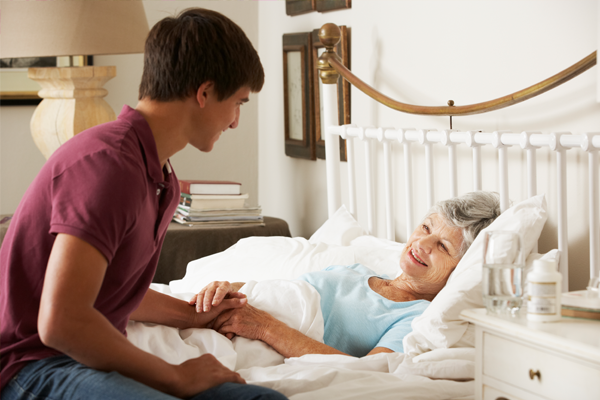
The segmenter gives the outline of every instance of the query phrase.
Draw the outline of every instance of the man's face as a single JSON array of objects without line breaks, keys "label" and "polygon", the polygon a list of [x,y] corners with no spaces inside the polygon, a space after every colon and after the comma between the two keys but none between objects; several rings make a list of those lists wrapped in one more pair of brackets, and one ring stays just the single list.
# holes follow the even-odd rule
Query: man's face
[{"label": "man's face", "polygon": [[250,88],[246,87],[242,87],[231,96],[221,101],[218,100],[214,90],[209,90],[207,94],[205,107],[203,109],[202,115],[197,134],[190,142],[195,147],[204,152],[210,152],[213,148],[215,143],[223,132],[230,128],[234,129],[238,126],[240,114],[240,106],[249,101]]}]

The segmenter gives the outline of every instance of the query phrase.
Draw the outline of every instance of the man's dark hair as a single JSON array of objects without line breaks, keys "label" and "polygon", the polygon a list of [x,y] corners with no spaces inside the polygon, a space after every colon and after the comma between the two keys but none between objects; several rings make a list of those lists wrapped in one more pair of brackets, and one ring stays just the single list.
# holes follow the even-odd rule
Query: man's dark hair
[{"label": "man's dark hair", "polygon": [[241,28],[228,18],[214,11],[198,8],[183,10],[177,17],[167,17],[157,23],[151,30],[145,43],[144,69],[139,91],[139,99],[147,98],[159,101],[181,100],[196,93],[201,84],[211,80],[214,84],[218,100],[221,101],[229,97],[242,87],[247,86],[253,92],[261,91],[264,81],[264,72],[258,54]]}]

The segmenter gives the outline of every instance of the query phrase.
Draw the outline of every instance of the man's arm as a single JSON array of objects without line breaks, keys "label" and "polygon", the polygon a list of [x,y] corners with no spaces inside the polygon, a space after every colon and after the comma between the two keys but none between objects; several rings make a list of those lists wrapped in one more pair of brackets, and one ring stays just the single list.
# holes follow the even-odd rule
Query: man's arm
[{"label": "man's arm", "polygon": [[224,310],[243,306],[247,301],[246,297],[226,299],[206,313],[197,313],[195,307],[190,303],[156,291],[149,289],[137,309],[131,314],[130,319],[141,322],[149,322],[174,327],[181,329],[194,328],[205,328],[209,322],[213,320],[218,314]]},{"label": "man's arm", "polygon": [[59,234],[56,239],[49,260],[42,292],[38,321],[38,330],[40,338],[45,345],[55,349],[92,368],[105,371],[115,371],[161,391],[181,397],[187,397],[225,382],[243,382],[239,375],[222,366],[212,355],[206,355],[186,362],[180,365],[171,365],[160,359],[135,347],[94,307],[107,267],[107,261],[97,249],[79,238],[65,234]]}]

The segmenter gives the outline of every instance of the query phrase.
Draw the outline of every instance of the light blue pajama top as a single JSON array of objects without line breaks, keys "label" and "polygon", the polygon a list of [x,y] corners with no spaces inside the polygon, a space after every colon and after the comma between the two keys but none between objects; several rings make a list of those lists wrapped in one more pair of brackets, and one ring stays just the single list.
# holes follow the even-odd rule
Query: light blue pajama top
[{"label": "light blue pajama top", "polygon": [[311,284],[319,293],[321,297],[321,305],[324,321],[324,343],[341,351],[356,357],[363,357],[376,347],[385,347],[397,352],[403,352],[402,340],[411,330],[411,321],[424,312],[430,302],[425,300],[420,300],[404,302],[395,302],[385,298],[371,289],[368,283],[369,277],[376,276],[385,279],[389,279],[384,276],[378,276],[375,272],[360,264],[349,266],[331,266],[320,271],[307,273],[298,278]]}]

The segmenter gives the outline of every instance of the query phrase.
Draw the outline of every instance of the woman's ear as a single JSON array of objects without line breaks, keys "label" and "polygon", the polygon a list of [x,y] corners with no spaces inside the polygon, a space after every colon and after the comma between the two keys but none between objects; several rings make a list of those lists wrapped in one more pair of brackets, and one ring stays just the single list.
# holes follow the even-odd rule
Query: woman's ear
[{"label": "woman's ear", "polygon": [[209,97],[214,95],[214,83],[211,81],[207,81],[203,83],[199,86],[199,87],[196,94],[196,99],[201,108],[204,108]]}]

